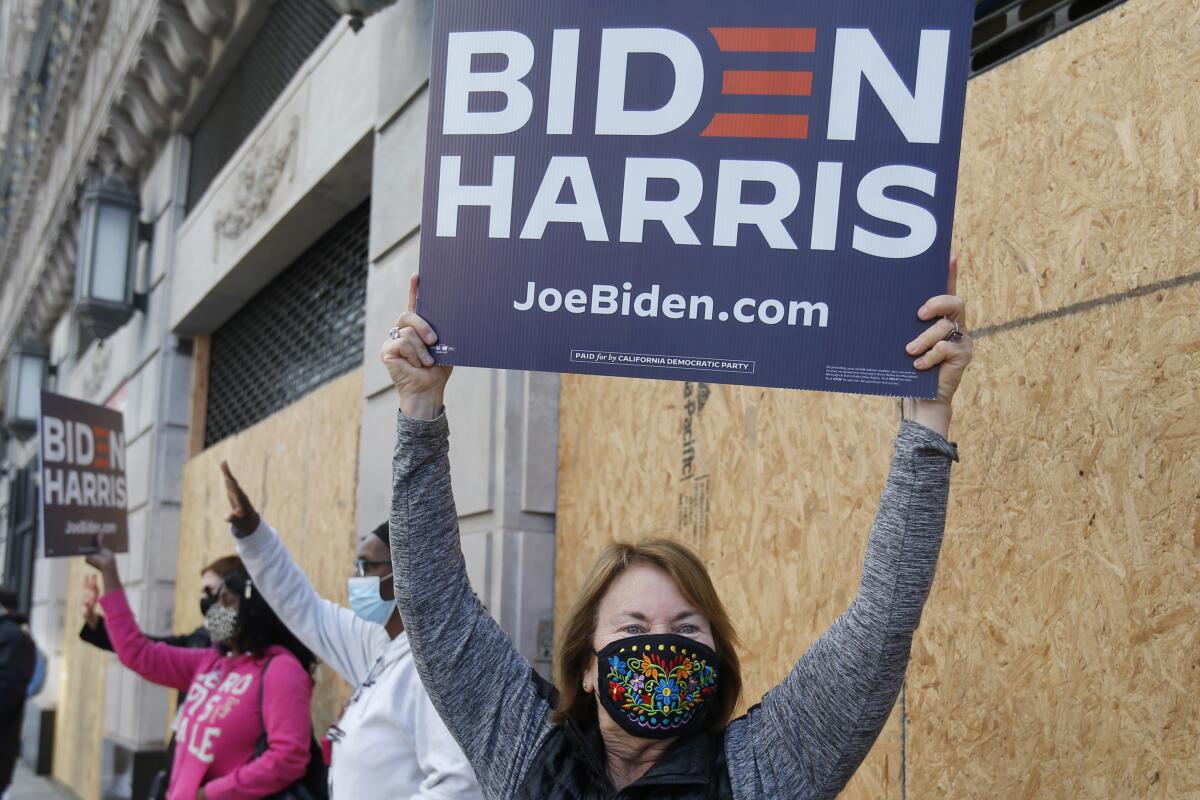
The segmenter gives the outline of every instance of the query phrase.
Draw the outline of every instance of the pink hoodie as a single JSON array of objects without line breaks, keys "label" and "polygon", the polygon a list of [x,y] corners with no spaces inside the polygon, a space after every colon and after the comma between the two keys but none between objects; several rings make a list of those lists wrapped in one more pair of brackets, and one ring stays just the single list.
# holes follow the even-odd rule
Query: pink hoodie
[{"label": "pink hoodie", "polygon": [[[193,799],[202,786],[209,800],[238,800],[264,797],[279,792],[306,774],[311,736],[310,705],[313,682],[294,655],[282,647],[273,646],[261,657],[224,655],[216,648],[192,649],[175,647],[149,640],[138,627],[122,589],[105,594],[100,600],[112,644],[122,664],[153,683],[188,691],[176,720],[176,748],[168,795],[169,800]],[[255,757],[256,745],[265,727],[268,747],[261,756]],[[262,702],[259,708],[259,681],[269,658],[270,662],[262,688]]]}]

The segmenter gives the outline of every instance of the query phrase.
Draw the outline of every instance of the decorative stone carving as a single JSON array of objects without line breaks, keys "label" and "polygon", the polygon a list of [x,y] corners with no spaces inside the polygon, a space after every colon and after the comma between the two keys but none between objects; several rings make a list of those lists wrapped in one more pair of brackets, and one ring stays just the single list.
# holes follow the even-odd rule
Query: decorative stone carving
[{"label": "decorative stone carving", "polygon": [[[129,185],[137,185],[139,173],[159,149],[174,112],[182,110],[191,92],[193,77],[203,77],[211,63],[212,37],[227,37],[237,19],[237,7],[253,0],[74,0],[78,7],[75,25],[64,29],[71,35],[61,67],[65,94],[50,97],[38,150],[31,161],[25,187],[13,208],[6,233],[0,239],[0,281],[15,262],[35,271],[18,298],[7,291],[0,300],[0,351],[21,328],[47,332],[68,305],[73,288],[77,231],[74,194],[81,186],[80,174],[91,168],[121,176]],[[265,209],[286,170],[299,131],[294,126],[284,144],[259,157],[260,164],[249,177],[243,176],[237,206],[219,227],[235,236],[255,221],[255,209]],[[79,90],[99,93],[109,108],[98,107],[95,112],[108,118],[97,138],[78,142],[65,181],[45,190],[43,180],[60,140],[65,111]],[[32,253],[25,233],[34,218],[51,240],[39,246],[48,248]],[[131,71],[122,75],[114,67],[132,50],[138,50]],[[105,72],[101,81],[86,82],[81,78],[85,67]],[[103,376],[108,364],[106,356],[90,365]],[[34,215],[41,208],[44,219]]]},{"label": "decorative stone carving", "polygon": [[289,120],[287,132],[280,143],[273,147],[256,146],[247,153],[244,164],[236,175],[237,186],[232,208],[218,213],[214,223],[215,251],[219,251],[220,237],[236,240],[264,215],[276,190],[288,169],[293,163],[292,155],[299,135],[299,118],[294,116]]},{"label": "decorative stone carving", "polygon": [[109,124],[120,161],[130,169],[136,171],[142,164],[148,153],[151,143],[136,127],[129,118],[127,110],[117,106],[110,114]]},{"label": "decorative stone carving", "polygon": [[86,371],[79,383],[82,397],[93,398],[100,397],[103,390],[112,357],[112,347],[106,347],[102,342],[91,350],[91,356],[83,366]]},{"label": "decorative stone carving", "polygon": [[223,39],[229,32],[232,26],[235,11],[233,0],[184,0],[185,9],[189,17],[198,30],[207,35]]},{"label": "decorative stone carving", "polygon": [[110,174],[116,169],[119,162],[116,145],[111,136],[105,135],[97,140],[95,146],[95,152],[93,157],[94,169],[86,171],[84,176],[78,188],[82,188],[87,181],[87,175],[94,171],[103,174]]},{"label": "decorative stone carving", "polygon": [[173,65],[160,44],[154,41],[147,41],[141,52],[141,73],[152,97],[160,105],[175,110],[181,109],[187,98],[188,78]]},{"label": "decorative stone carving", "polygon": [[76,223],[63,228],[58,239],[55,244],[54,254],[64,267],[69,275],[73,275],[75,269],[77,254],[77,237],[78,227]]},{"label": "decorative stone carving", "polygon": [[205,73],[210,54],[210,39],[195,28],[185,12],[170,0],[160,0],[158,32],[164,49],[173,65],[180,71],[199,76]]},{"label": "decorative stone carving", "polygon": [[166,127],[169,116],[168,110],[154,99],[144,81],[137,77],[131,77],[126,80],[123,106],[129,111],[131,119],[139,132],[149,139],[153,139]]}]

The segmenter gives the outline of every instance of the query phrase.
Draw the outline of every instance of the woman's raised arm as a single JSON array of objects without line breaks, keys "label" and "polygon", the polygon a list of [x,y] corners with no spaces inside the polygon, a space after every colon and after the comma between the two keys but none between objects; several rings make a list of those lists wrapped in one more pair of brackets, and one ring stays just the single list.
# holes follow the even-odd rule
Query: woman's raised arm
[{"label": "woman's raised arm", "polygon": [[145,679],[157,684],[180,690],[187,689],[197,668],[211,654],[208,648],[176,647],[147,637],[139,627],[129,606],[120,578],[114,554],[98,539],[96,550],[87,556],[87,563],[99,570],[104,579],[105,591],[99,602],[105,613],[106,626],[114,649],[121,663]]},{"label": "woman's raised arm", "polygon": [[808,649],[784,681],[765,696],[762,703],[730,726],[726,743],[732,772],[786,796],[803,786],[803,796],[834,797],[845,785],[873,745],[894,706],[908,663],[912,639],[933,581],[945,527],[951,461],[957,461],[957,448],[946,440],[951,417],[951,402],[972,355],[971,339],[960,331],[965,322],[965,307],[955,292],[957,264],[952,261],[948,293],[926,302],[917,316],[934,324],[906,348],[920,371],[941,364],[937,399],[908,403],[912,418],[902,422],[891,466],[869,541],[859,590],[849,609]]},{"label": "woman's raised arm", "polygon": [[381,354],[401,398],[394,458],[390,534],[396,599],[410,642],[419,674],[432,703],[472,764],[487,797],[512,797],[550,728],[551,702],[531,666],[481,604],[469,585],[450,483],[447,419],[442,412],[442,398],[450,368],[435,365],[426,348],[436,341],[432,330],[413,310],[417,281],[413,279],[409,309],[397,322]]},{"label": "woman's raised arm", "polygon": [[955,447],[938,434],[909,420],[902,424],[892,464],[867,549],[860,588],[851,606],[805,653],[784,681],[765,696],[761,705],[730,727],[728,743],[732,768],[738,751],[752,753],[763,785],[786,786],[798,781],[817,796],[833,796],[842,788],[866,756],[890,714],[906,670],[913,636],[932,583],[944,531],[951,461],[957,457]]}]

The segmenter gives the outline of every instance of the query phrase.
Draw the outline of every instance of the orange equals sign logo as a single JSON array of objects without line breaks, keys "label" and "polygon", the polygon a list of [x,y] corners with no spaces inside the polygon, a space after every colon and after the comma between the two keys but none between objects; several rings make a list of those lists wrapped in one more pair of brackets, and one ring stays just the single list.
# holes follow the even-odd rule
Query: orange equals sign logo
[{"label": "orange equals sign logo", "polygon": [[93,466],[99,469],[109,469],[109,431],[103,427],[93,426],[93,430],[95,435],[95,450],[96,454]]},{"label": "orange equals sign logo", "polygon": [[[811,53],[815,51],[816,28],[709,28],[721,52],[740,53]],[[724,113],[717,113],[701,135],[706,137],[804,139],[808,136],[809,116],[801,114]],[[723,95],[807,97],[811,95],[813,77],[811,71],[726,70],[723,74]]]}]

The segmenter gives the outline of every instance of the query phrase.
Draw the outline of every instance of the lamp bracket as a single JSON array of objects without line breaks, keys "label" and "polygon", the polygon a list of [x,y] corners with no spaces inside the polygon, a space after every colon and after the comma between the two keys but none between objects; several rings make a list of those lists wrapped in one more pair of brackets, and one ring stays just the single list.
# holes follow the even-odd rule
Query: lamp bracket
[{"label": "lamp bracket", "polygon": [[137,234],[139,242],[150,243],[153,241],[154,226],[153,223],[145,222],[139,220],[138,225]]},{"label": "lamp bracket", "polygon": [[133,307],[144,314],[148,314],[148,308],[149,292],[133,292]]}]

